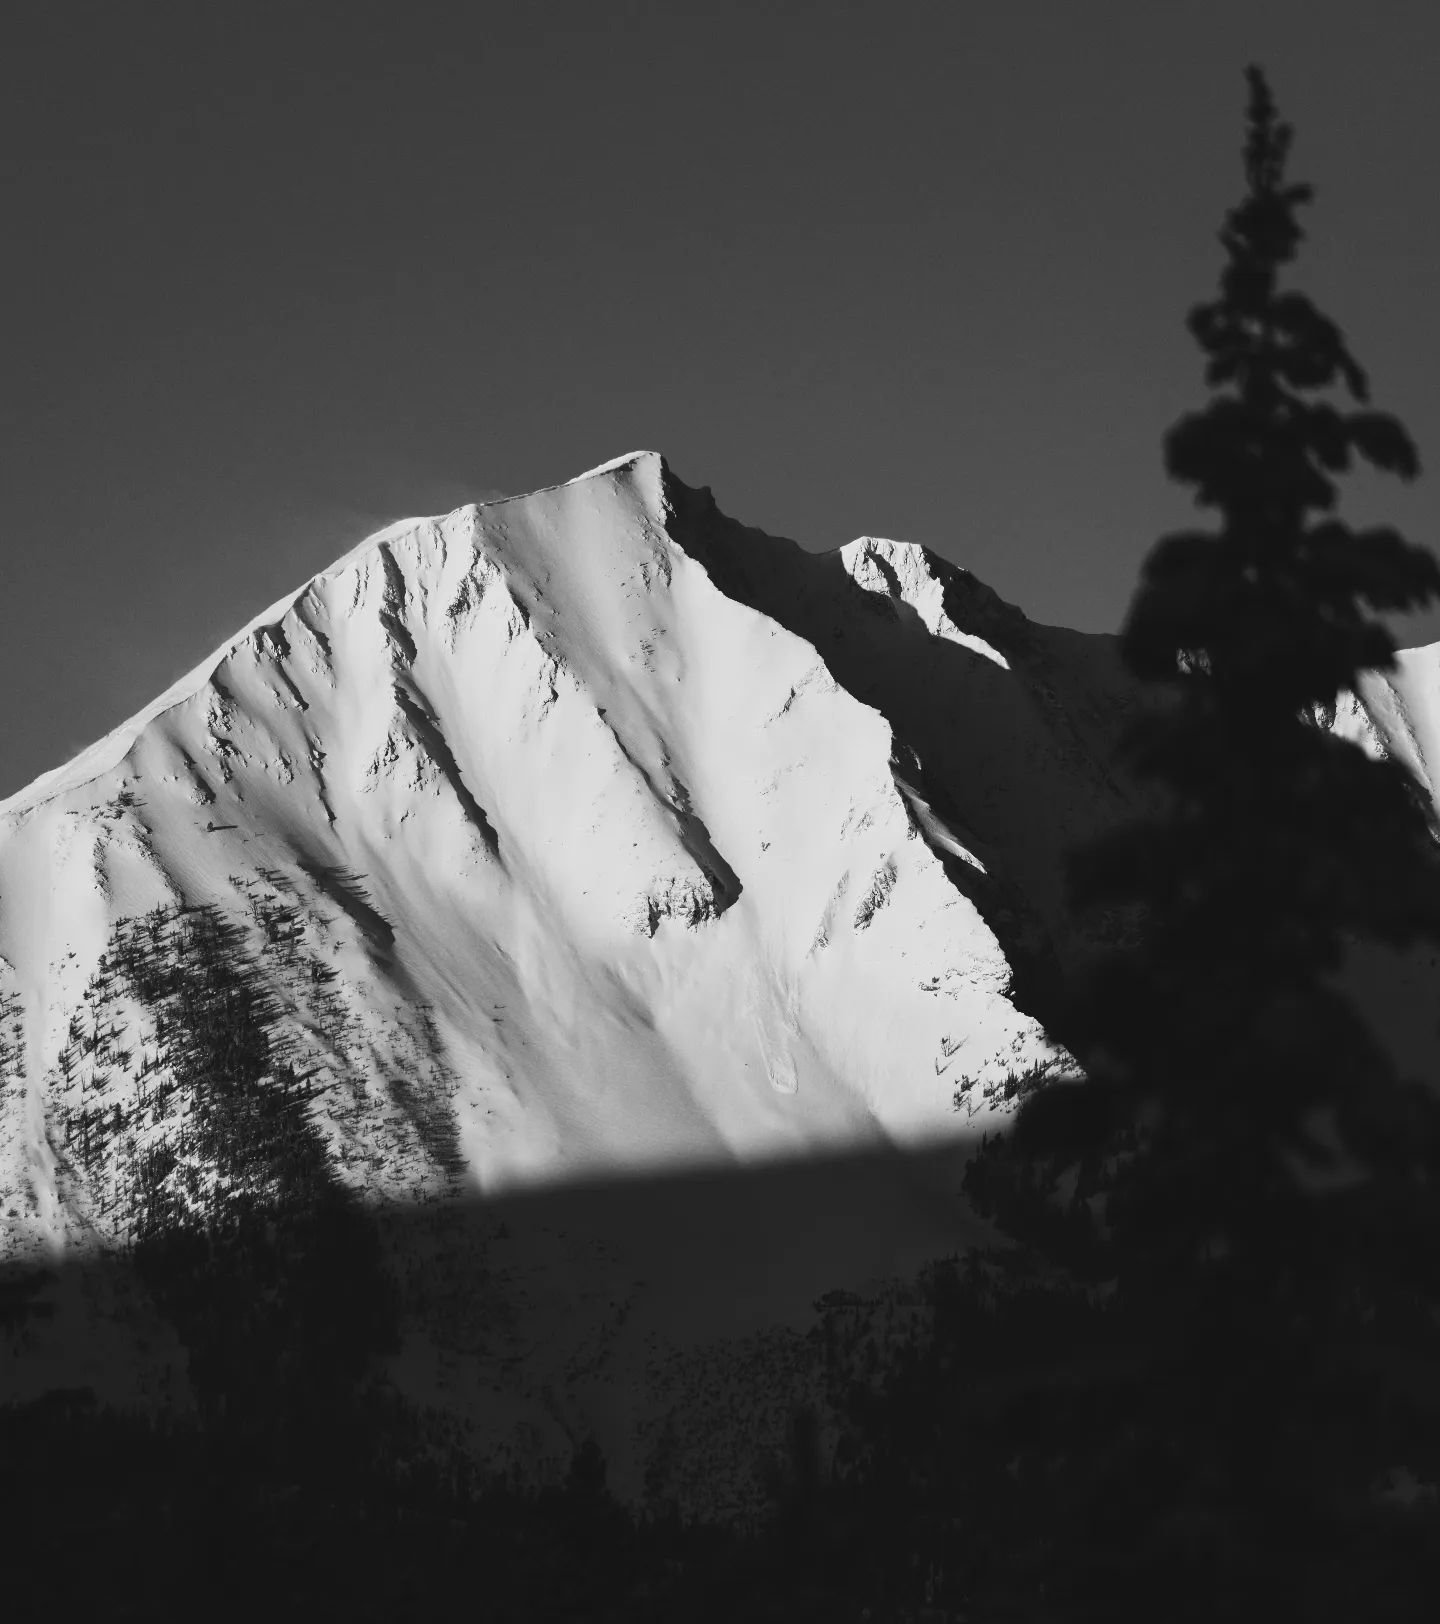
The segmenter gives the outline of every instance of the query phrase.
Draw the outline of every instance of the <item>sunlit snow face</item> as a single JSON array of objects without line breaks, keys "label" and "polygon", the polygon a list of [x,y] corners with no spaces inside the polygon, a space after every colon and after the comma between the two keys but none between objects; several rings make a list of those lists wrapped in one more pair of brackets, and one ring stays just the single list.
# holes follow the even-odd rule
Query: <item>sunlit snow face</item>
[{"label": "sunlit snow face", "polygon": [[[145,997],[94,980],[128,919],[202,904],[234,932],[235,951],[266,990],[265,1043],[308,1077],[310,1116],[335,1176],[376,1198],[402,1200],[451,1180],[489,1189],[591,1170],[689,1165],[957,1132],[957,1090],[973,1111],[1002,1107],[1006,1077],[1067,1060],[1010,1001],[1011,968],[972,888],[1004,849],[937,808],[932,769],[897,770],[897,740],[924,710],[900,676],[907,649],[950,648],[1005,696],[1018,687],[1006,654],[952,618],[953,593],[921,550],[867,539],[842,560],[867,597],[882,594],[907,612],[865,658],[887,684],[894,720],[836,680],[838,654],[786,625],[787,615],[717,589],[718,552],[757,544],[644,453],[534,496],[387,527],[263,616],[138,716],[5,808],[0,870],[5,983],[27,1007],[21,1067],[37,1100],[52,1098],[76,1012],[123,1033],[131,1057],[156,1041]],[[40,1167],[49,1230],[106,1222],[90,1174],[73,1181],[15,1118],[11,1156]],[[822,560],[795,592],[783,584],[795,560],[776,543],[773,581],[797,612],[837,589]],[[853,596],[834,624],[863,626]]]}]

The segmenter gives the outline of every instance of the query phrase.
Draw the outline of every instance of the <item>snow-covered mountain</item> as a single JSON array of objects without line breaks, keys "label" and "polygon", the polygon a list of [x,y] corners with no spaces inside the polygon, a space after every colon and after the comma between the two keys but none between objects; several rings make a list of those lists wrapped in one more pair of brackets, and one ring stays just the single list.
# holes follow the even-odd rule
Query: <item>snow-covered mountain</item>
[{"label": "snow-covered mountain", "polygon": [[1124,691],[1107,640],[1033,626],[971,577],[917,547],[867,537],[823,558],[732,523],[649,452],[615,460],[556,489],[388,527],[268,610],[140,714],[0,806],[0,987],[7,1032],[0,1112],[0,1202],[8,1253],[120,1241],[133,1219],[135,1168],[161,1153],[174,1199],[218,1176],[184,1135],[188,1102],[173,1073],[178,1025],[119,963],[140,919],[155,933],[215,918],[265,1001],[271,1077],[304,1081],[336,1174],[374,1200],[405,1201],[451,1184],[486,1192],[591,1173],[760,1158],[954,1133],[957,1087],[984,1113],[1009,1075],[1067,1063],[1028,1011],[1011,957],[1041,962],[1058,926],[1057,851],[1079,828],[1113,814],[1118,792],[1101,765]]},{"label": "snow-covered mountain", "polygon": [[[392,1252],[426,1259],[397,1380],[427,1402],[465,1412],[478,1435],[537,1457],[586,1426],[603,1434],[618,1485],[653,1469],[645,1428],[684,1432],[671,1388],[678,1348],[709,1404],[718,1385],[696,1348],[798,1319],[816,1291],[878,1278],[965,1243],[956,1149],[1009,1109],[1012,1078],[1074,1066],[1040,1025],[1054,979],[1086,945],[1062,909],[1063,852],[1136,808],[1109,763],[1138,697],[1110,638],[1036,625],[968,573],[918,546],[867,536],[823,556],[733,522],[651,453],[636,453],[545,491],[389,526],[265,612],[137,716],[0,806],[0,1264],[115,1255],[145,1226],[222,1206],[246,1186],[278,1191],[302,1163],[386,1214]],[[165,1331],[130,1304],[128,1343],[101,1344],[88,1298],[9,1368],[16,1392],[75,1380],[124,1397],[164,1355]],[[1415,651],[1342,708],[1335,726],[1440,783],[1436,650]],[[666,1204],[584,1194],[645,1174]],[[1391,992],[1405,980],[1377,959],[1370,979]],[[691,1403],[690,1433],[720,1436]]]},{"label": "snow-covered mountain", "polygon": [[[1124,805],[1103,762],[1131,695],[1109,640],[1035,626],[969,575],[915,546],[868,537],[820,558],[733,522],[643,452],[546,491],[389,526],[261,615],[142,712],[0,807],[0,1263],[122,1256],[135,1234],[320,1171],[384,1215],[399,1273],[426,1281],[395,1374],[413,1397],[466,1412],[483,1437],[537,1458],[573,1425],[600,1427],[619,1483],[641,1471],[644,1424],[677,1426],[664,1353],[797,1320],[817,1291],[888,1275],[956,1246],[968,1222],[952,1191],[959,1163],[883,1152],[954,1143],[1006,1108],[1011,1077],[1072,1066],[1034,1013],[1067,938],[1059,906],[1059,852]],[[61,1270],[45,1336],[12,1347],[6,1384],[16,1393],[70,1381],[122,1399],[185,1377],[173,1335],[141,1304],[96,1306],[125,1272]],[[647,1172],[662,1201],[582,1194]]]}]

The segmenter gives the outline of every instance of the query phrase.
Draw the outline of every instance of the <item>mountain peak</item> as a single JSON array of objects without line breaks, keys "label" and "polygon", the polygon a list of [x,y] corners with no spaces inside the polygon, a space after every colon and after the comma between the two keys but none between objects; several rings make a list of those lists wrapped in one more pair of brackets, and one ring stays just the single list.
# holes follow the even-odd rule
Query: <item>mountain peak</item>
[{"label": "mountain peak", "polygon": [[641,449],[614,458],[558,484],[488,502],[465,504],[447,515],[401,518],[364,537],[302,586],[290,591],[253,617],[236,634],[177,679],[154,700],[65,763],[45,773],[0,802],[0,815],[21,813],[53,795],[72,789],[113,768],[124,756],[144,728],[171,707],[184,701],[208,683],[216,670],[244,641],[278,624],[319,585],[364,564],[374,553],[422,530],[455,532],[468,527],[481,534],[487,516],[608,476],[623,475],[658,519],[663,514],[665,482],[671,478],[661,453]]},{"label": "mountain peak", "polygon": [[665,462],[662,453],[648,450],[637,450],[608,460],[576,476],[565,483],[572,484],[643,464],[654,469],[658,473],[665,472]]},{"label": "mountain peak", "polygon": [[[94,1068],[76,1032],[134,1026],[128,1054],[156,1052],[143,979],[125,990],[112,969],[138,919],[180,932],[195,909],[212,912],[276,1013],[271,1043],[317,1080],[316,1131],[330,1137],[335,1177],[397,1202],[437,1180],[488,1190],[595,1169],[620,1170],[954,1135],[957,1084],[995,1092],[1014,1070],[1069,1062],[1010,996],[1012,969],[975,884],[992,869],[911,767],[895,724],[793,618],[796,603],[831,583],[831,564],[737,526],[643,450],[526,496],[387,525],[265,611],[135,717],[0,808],[0,993],[28,1010],[18,1068],[24,1087],[0,1093],[1,1185],[14,1194],[17,1236],[110,1236],[120,1208],[96,1195],[97,1148],[75,1163],[70,1091]],[[148,1088],[117,1073],[114,1096],[131,1128],[107,1146],[109,1189],[126,1178],[124,1145],[164,1141],[164,1123],[140,1123]],[[743,553],[778,586],[775,613],[730,590],[722,564]],[[910,606],[895,632],[916,655],[957,629]],[[860,646],[883,582],[832,606]],[[930,578],[890,542],[866,554],[896,559],[915,599]],[[429,1077],[423,1109],[393,1078]],[[1010,676],[973,638],[959,652]]]}]

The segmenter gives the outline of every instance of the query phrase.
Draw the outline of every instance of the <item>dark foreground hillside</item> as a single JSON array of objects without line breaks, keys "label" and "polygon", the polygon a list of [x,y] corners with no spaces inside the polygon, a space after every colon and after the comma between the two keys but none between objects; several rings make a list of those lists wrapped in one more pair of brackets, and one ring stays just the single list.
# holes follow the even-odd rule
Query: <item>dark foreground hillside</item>
[{"label": "dark foreground hillside", "polygon": [[[606,1458],[592,1439],[577,1439],[566,1481],[540,1490],[484,1468],[458,1438],[375,1376],[397,1336],[400,1297],[371,1218],[356,1211],[276,1213],[217,1237],[171,1236],[110,1269],[133,1268],[183,1346],[193,1406],[158,1418],[106,1408],[87,1390],[62,1390],[0,1411],[0,1453],[9,1487],[7,1596],[12,1616],[219,1617],[269,1613],[387,1619],[454,1607],[493,1620],[822,1620],[1421,1619],[1440,1582],[1440,1518],[1433,1494],[1406,1488],[1435,1477],[1435,1436],[1417,1437],[1407,1371],[1375,1366],[1370,1392],[1315,1391],[1316,1411],[1245,1387],[1262,1369],[1245,1346],[1195,1348],[1196,1369],[1228,1356],[1254,1445],[1255,1493],[1242,1501],[1225,1489],[1214,1419],[1175,1382],[1184,1365],[1156,1358],[1159,1320],[1115,1289],[1087,1187],[1058,1204],[1018,1160],[994,1148],[972,1166],[969,1195],[1026,1243],[976,1250],[869,1297],[838,1289],[819,1298],[804,1343],[821,1378],[821,1402],[794,1405],[784,1448],[756,1449],[755,1472],[766,1510],[759,1524],[681,1516],[658,1481],[646,1507],[624,1506],[608,1490]],[[5,1282],[6,1334],[22,1340],[53,1283],[34,1275]],[[1386,1435],[1388,1410],[1412,1431]]]}]

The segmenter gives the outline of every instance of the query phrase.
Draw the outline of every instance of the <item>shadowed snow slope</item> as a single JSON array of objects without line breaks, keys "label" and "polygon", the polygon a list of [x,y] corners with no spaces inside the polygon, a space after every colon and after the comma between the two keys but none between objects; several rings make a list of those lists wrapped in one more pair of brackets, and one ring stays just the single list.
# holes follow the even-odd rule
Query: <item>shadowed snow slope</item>
[{"label": "shadowed snow slope", "polygon": [[[598,1173],[761,1159],[956,1133],[955,1090],[982,1114],[1001,1108],[1008,1075],[1070,1064],[1026,1011],[1015,968],[1054,953],[1060,848],[1076,829],[1113,817],[1121,795],[1098,764],[1124,694],[1108,640],[1034,627],[967,575],[917,548],[867,538],[823,559],[733,523],[644,452],[536,494],[388,527],[261,616],[137,717],[0,807],[0,1033],[7,1075],[0,1103],[0,1183],[8,1254],[122,1240],[148,1211],[195,1208],[240,1177],[207,1149],[196,1047],[214,1038],[204,998],[247,1000],[251,1086],[300,1097],[334,1174],[368,1198],[406,1201],[464,1187],[481,1193]],[[186,992],[154,971],[202,964],[202,920],[243,991]]]}]

